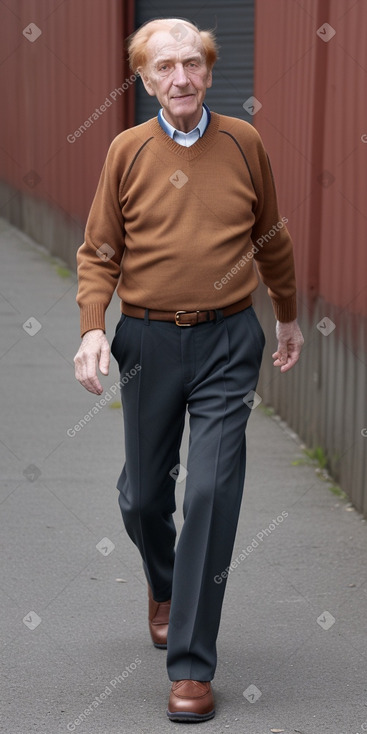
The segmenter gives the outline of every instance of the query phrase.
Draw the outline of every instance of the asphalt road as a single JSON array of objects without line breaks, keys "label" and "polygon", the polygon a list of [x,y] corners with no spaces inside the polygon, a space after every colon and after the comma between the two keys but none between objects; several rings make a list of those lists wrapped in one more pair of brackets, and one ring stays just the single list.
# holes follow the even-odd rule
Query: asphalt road
[{"label": "asphalt road", "polygon": [[[123,528],[115,486],[123,461],[123,431],[116,384],[119,378],[116,364],[103,380],[105,403],[85,390],[74,380],[73,357],[79,345],[79,317],[75,301],[76,281],[17,230],[0,219],[1,391],[1,631],[1,730],[10,734],[58,734],[74,731],[91,734],[163,734],[186,726],[168,721],[165,713],[170,686],[165,669],[165,652],[152,647],[147,626],[147,590],[139,555]],[[367,607],[367,524],[347,501],[337,498],[309,465],[292,465],[302,454],[299,441],[278,421],[268,416],[260,405],[251,414],[248,430],[248,469],[234,555],[236,562],[228,580],[218,644],[218,666],[213,685],[217,711],[215,719],[199,725],[200,732],[264,734],[271,731],[308,734],[355,734],[367,730]],[[110,339],[120,311],[117,298],[109,308],[107,334]],[[184,481],[177,483],[177,526],[181,525]],[[184,466],[187,447],[186,429],[181,460]]]}]

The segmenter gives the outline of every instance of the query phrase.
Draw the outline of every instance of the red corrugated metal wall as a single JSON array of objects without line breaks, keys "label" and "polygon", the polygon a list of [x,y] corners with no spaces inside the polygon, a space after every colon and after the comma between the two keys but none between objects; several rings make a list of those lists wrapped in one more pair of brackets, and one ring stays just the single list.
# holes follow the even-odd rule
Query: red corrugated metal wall
[{"label": "red corrugated metal wall", "polygon": [[277,181],[283,210],[289,218],[289,226],[294,237],[297,258],[299,287],[302,294],[321,296],[329,303],[367,316],[367,258],[366,235],[367,151],[367,94],[367,46],[365,42],[365,30],[367,26],[367,4],[353,0],[305,0],[298,2],[287,0],[259,0],[256,4],[255,94],[263,105],[253,121],[267,144]]},{"label": "red corrugated metal wall", "polygon": [[367,6],[366,2],[348,3],[342,0],[334,0],[330,5],[330,22],[335,24],[336,34],[327,46],[329,52],[327,82],[325,89],[325,125],[323,167],[335,177],[335,182],[323,191],[323,212],[321,232],[320,283],[320,293],[326,301],[367,317],[367,242],[366,238],[367,210],[367,46],[366,42],[367,20]]},{"label": "red corrugated metal wall", "polygon": [[282,214],[288,217],[295,248],[299,294],[299,316],[306,343],[297,369],[283,376],[274,373],[270,356],[275,346],[273,318],[263,291],[258,294],[257,305],[269,339],[259,388],[266,402],[274,407],[311,447],[322,446],[334,476],[359,509],[367,514],[366,461],[367,421],[366,339],[367,327],[367,248],[366,244],[367,158],[367,47],[365,41],[367,22],[367,3],[353,0],[257,0],[255,30],[255,95],[262,104],[253,121],[263,138],[273,166]]},{"label": "red corrugated metal wall", "polygon": [[[39,215],[46,217],[52,211],[64,214],[66,227],[70,224],[83,227],[108,146],[115,134],[134,123],[134,84],[127,66],[123,43],[126,36],[134,30],[133,3],[119,0],[77,0],[2,0],[0,8],[0,96],[2,107],[0,126],[0,177],[3,184],[1,188],[0,212],[31,234],[40,234],[39,222],[28,222],[29,202],[39,200]],[[86,120],[88,125],[77,138],[74,134]],[[73,260],[73,252],[78,243],[71,245],[69,260]],[[115,91],[125,83],[125,90]],[[50,230],[44,226],[44,236]],[[28,231],[32,225],[36,232]]]}]

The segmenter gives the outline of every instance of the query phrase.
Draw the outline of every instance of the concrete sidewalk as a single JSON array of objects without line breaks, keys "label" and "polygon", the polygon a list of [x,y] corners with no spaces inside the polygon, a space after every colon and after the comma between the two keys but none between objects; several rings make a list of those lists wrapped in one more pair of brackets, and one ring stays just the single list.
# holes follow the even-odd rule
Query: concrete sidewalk
[{"label": "concrete sidewalk", "polygon": [[[56,734],[75,731],[91,734],[163,734],[186,726],[169,722],[165,714],[170,686],[165,669],[165,652],[152,647],[147,626],[147,591],[139,555],[123,528],[115,486],[123,461],[123,431],[116,387],[119,377],[116,363],[103,380],[105,405],[74,380],[73,358],[80,341],[75,276],[71,276],[5,221],[0,220],[1,385],[2,389],[0,443],[2,461],[1,508],[2,516],[1,541],[3,562],[1,568],[2,683],[1,687],[2,731],[12,734]],[[248,470],[234,556],[236,564],[229,576],[218,643],[218,666],[213,684],[217,713],[214,720],[200,724],[200,731],[263,734],[273,731],[308,734],[355,734],[367,729],[367,606],[367,523],[344,501],[333,495],[311,466],[291,465],[302,453],[298,442],[259,407],[251,415],[248,431]],[[108,336],[110,340],[119,315],[118,299],[114,298],[108,313]],[[181,525],[184,482],[177,483],[177,526]],[[187,429],[180,462],[186,463]]]}]

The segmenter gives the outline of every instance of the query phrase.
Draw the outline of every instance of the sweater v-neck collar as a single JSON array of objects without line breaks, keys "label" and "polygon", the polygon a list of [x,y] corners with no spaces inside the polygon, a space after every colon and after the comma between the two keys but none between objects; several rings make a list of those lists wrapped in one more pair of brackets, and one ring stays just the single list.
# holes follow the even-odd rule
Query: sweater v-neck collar
[{"label": "sweater v-neck collar", "polygon": [[183,146],[175,141],[163,130],[156,117],[151,120],[151,129],[155,139],[159,146],[164,146],[164,148],[177,155],[187,160],[193,160],[208,149],[214,143],[219,127],[220,117],[219,113],[211,112],[211,118],[209,123],[203,136],[197,140],[194,144],[188,147]]}]

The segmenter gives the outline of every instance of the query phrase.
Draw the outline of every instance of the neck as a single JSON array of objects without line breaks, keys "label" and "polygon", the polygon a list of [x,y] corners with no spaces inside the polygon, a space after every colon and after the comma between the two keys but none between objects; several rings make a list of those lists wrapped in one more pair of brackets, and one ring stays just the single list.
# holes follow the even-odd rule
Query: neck
[{"label": "neck", "polygon": [[193,117],[187,118],[173,118],[170,116],[163,110],[162,114],[165,120],[170,124],[177,130],[184,133],[187,133],[194,129],[199,123],[203,113],[203,106]]}]

